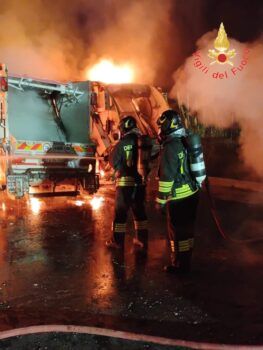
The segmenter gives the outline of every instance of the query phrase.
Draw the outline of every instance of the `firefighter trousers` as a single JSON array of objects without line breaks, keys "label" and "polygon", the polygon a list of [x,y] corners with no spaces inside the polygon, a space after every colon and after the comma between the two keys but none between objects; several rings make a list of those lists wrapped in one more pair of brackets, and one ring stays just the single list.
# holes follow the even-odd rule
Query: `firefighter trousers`
[{"label": "firefighter trousers", "polygon": [[127,218],[130,208],[132,211],[136,233],[136,238],[143,244],[145,249],[147,246],[148,240],[147,215],[146,217],[145,205],[146,185],[138,185],[136,186],[122,186],[116,187],[115,208],[115,215],[112,228],[113,234],[113,238],[117,244],[123,246],[125,237],[126,227]]},{"label": "firefighter trousers", "polygon": [[168,236],[171,254],[171,263],[181,269],[186,271],[190,270],[191,263],[191,259],[194,243],[194,229],[197,210],[199,199],[199,192],[182,199],[176,200],[172,200],[167,202],[167,214]]}]

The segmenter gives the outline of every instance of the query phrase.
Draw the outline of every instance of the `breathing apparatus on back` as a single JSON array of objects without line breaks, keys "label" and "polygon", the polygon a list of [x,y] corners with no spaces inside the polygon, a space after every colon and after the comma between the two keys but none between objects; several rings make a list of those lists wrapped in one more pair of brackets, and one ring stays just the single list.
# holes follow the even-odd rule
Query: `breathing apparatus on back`
[{"label": "breathing apparatus on back", "polygon": [[198,187],[201,187],[203,182],[206,177],[206,172],[203,154],[200,136],[192,133],[184,128],[184,126],[180,116],[178,113],[172,110],[166,110],[162,114],[157,121],[157,125],[159,126],[160,130],[160,137],[161,141],[165,142],[171,138],[181,138],[182,141],[186,149],[188,156],[188,160],[190,168],[191,174],[196,183]]},{"label": "breathing apparatus on back", "polygon": [[147,135],[143,135],[137,127],[136,119],[132,116],[125,116],[121,121],[119,125],[120,132],[122,137],[131,133],[132,133],[136,134],[138,138],[138,142],[137,144],[138,148],[137,169],[138,172],[142,177],[145,181],[150,171],[150,162],[152,147],[152,142],[151,138]]},{"label": "breathing apparatus on back", "polygon": [[206,177],[206,171],[203,154],[201,140],[199,135],[197,134],[189,133],[187,137],[188,150],[189,154],[189,161],[191,173],[195,180],[199,188],[201,188],[202,184]]}]

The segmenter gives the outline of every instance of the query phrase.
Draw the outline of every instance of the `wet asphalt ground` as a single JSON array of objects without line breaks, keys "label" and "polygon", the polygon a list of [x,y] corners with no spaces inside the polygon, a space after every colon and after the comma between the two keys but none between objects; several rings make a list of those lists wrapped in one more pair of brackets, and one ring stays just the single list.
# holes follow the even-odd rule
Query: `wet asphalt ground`
[{"label": "wet asphalt ground", "polygon": [[0,247],[0,330],[44,324],[70,324],[92,326],[185,340],[232,344],[263,344],[263,235],[262,229],[263,193],[240,190],[227,187],[212,186],[212,190],[223,226],[231,237],[243,243],[224,240],[218,233],[209,212],[205,193],[201,195],[196,228],[193,270],[190,276],[184,277],[167,275],[162,270],[164,264],[168,262],[168,249],[166,239],[165,217],[154,209],[154,188],[149,186],[147,203],[150,231],[148,255],[144,257],[137,253],[132,245],[133,229],[131,218],[127,234],[124,256],[113,253],[106,248],[104,243],[110,234],[114,205],[114,185],[103,185],[96,196],[104,198],[99,208],[92,207],[89,197],[60,197],[10,201],[1,192],[0,197],[0,220],[1,224]]}]

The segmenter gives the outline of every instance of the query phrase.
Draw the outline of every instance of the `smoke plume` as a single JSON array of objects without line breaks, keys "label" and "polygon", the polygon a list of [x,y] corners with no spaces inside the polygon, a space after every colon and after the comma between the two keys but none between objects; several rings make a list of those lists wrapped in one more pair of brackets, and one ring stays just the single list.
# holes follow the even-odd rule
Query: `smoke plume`
[{"label": "smoke plume", "polygon": [[7,64],[11,73],[60,80],[68,80],[85,79],[85,73],[88,68],[102,58],[111,58],[117,63],[129,63],[138,68],[136,77],[139,82],[151,82],[154,78],[155,73],[162,63],[162,58],[159,53],[166,44],[164,39],[168,35],[170,27],[169,12],[171,0],[163,2],[156,0],[128,1],[110,0],[91,1],[79,0],[73,2],[42,0],[2,0],[0,12],[1,27],[0,46],[0,61]]},{"label": "smoke plume", "polygon": [[242,149],[242,155],[243,159],[248,166],[255,170],[256,174],[261,178],[263,173],[263,135],[262,131],[263,123],[263,103],[262,94],[263,72],[263,45],[261,39],[253,43],[245,44],[232,39],[230,41],[231,49],[235,49],[237,55],[230,60],[234,65],[227,64],[221,65],[217,63],[210,64],[212,60],[208,57],[208,50],[213,48],[215,38],[218,32],[214,31],[206,34],[197,42],[197,51],[190,57],[186,60],[184,65],[177,70],[174,75],[174,79],[175,83],[171,91],[171,96],[177,99],[188,107],[192,114],[197,114],[199,120],[207,126],[228,127],[237,122],[241,128],[241,134],[240,141]]}]

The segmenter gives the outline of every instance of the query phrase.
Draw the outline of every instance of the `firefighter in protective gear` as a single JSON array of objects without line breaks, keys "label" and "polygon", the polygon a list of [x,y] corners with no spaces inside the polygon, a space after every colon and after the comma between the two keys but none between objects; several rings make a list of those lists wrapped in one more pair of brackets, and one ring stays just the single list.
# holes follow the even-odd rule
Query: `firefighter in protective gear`
[{"label": "firefighter in protective gear", "polygon": [[131,116],[126,116],[121,121],[119,127],[121,135],[121,139],[115,146],[109,155],[109,162],[116,172],[116,187],[115,210],[115,215],[112,226],[112,238],[106,242],[106,246],[114,248],[124,248],[124,244],[125,238],[127,217],[129,209],[132,209],[136,233],[136,237],[134,239],[134,243],[137,247],[146,252],[148,240],[147,218],[144,204],[146,187],[142,177],[138,171],[138,141],[141,135],[139,130],[137,127],[135,118]]},{"label": "firefighter in protective gear", "polygon": [[173,110],[167,110],[161,115],[157,121],[163,148],[160,156],[159,183],[158,195],[156,201],[158,206],[166,206],[166,211],[168,231],[168,235],[171,257],[171,264],[165,267],[165,271],[173,273],[186,273],[190,271],[191,259],[194,241],[194,228],[199,196],[199,190],[196,182],[191,174],[187,149],[185,141],[186,139],[186,131],[182,123],[180,116]]}]

